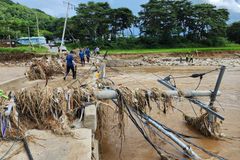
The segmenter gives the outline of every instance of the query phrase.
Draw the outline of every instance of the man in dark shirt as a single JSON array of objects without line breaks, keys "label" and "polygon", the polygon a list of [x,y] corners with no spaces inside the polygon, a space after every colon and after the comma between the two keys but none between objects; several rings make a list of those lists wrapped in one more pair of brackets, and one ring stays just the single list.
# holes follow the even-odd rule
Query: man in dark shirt
[{"label": "man in dark shirt", "polygon": [[74,68],[74,64],[75,66],[74,62],[75,64],[73,57],[73,51],[70,51],[70,52],[66,57],[67,68],[66,69],[66,73],[64,77],[64,79],[65,81],[68,74],[70,71],[71,70],[73,75],[73,79],[76,79],[76,74]]},{"label": "man in dark shirt", "polygon": [[85,64],[84,51],[83,49],[80,49],[79,55],[81,62],[82,66],[86,65]]},{"label": "man in dark shirt", "polygon": [[86,59],[87,57],[87,61],[89,64],[90,58],[90,49],[88,47],[85,51]]}]

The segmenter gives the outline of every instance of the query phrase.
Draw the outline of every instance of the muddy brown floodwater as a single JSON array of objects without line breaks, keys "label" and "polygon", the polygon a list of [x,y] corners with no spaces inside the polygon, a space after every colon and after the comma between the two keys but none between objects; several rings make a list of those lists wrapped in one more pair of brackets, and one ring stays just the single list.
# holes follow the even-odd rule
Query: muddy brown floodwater
[{"label": "muddy brown floodwater", "polygon": [[[228,159],[235,160],[240,159],[240,108],[239,104],[240,96],[240,68],[230,68],[226,70],[220,90],[221,90],[222,94],[218,99],[216,106],[219,107],[219,102],[224,109],[220,108],[217,110],[226,118],[222,125],[222,132],[228,137],[219,140],[203,137],[192,128],[187,126],[183,118],[182,114],[175,110],[170,110],[165,116],[163,113],[159,113],[155,108],[149,113],[153,118],[163,123],[169,127],[181,133],[201,137],[198,139],[191,139],[191,141],[212,152],[220,155]],[[119,156],[121,145],[119,135],[114,127],[116,119],[116,117],[111,109],[107,109],[107,122],[103,138],[102,149],[102,160],[117,160],[122,158],[124,160],[158,160],[160,159],[158,155],[154,150],[146,141],[129,119],[125,118],[125,140],[123,143],[121,156]],[[179,66],[169,67],[165,67],[139,67],[117,68],[121,73],[114,72],[110,68],[107,73],[110,78],[118,85],[122,85],[127,86],[132,89],[141,88],[159,87],[159,88],[167,90],[162,85],[157,82],[158,76],[164,77],[170,74],[176,76],[189,75],[193,73],[206,72],[217,67],[185,67]],[[209,90],[214,88],[218,73],[218,71],[205,75],[199,89],[202,90]],[[186,78],[188,79],[176,79],[177,87],[181,89],[194,89],[198,83],[198,79]],[[179,102],[174,102],[175,107],[179,108],[189,115],[191,116],[195,116],[191,106],[187,100]],[[159,144],[167,150],[179,155],[178,153],[164,143]],[[201,154],[203,152],[195,151],[204,158],[211,158],[205,154]],[[198,115],[200,109],[196,106],[194,107]],[[209,102],[208,98],[202,98],[205,103]]]}]

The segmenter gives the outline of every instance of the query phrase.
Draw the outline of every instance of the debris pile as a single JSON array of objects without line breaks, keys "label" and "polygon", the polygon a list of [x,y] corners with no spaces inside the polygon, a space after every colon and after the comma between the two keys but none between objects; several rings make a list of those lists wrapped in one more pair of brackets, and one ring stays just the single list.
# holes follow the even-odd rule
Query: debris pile
[{"label": "debris pile", "polygon": [[31,65],[30,64],[30,68],[26,73],[26,75],[29,80],[45,79],[49,79],[51,76],[64,73],[64,67],[62,62],[61,59],[52,59],[48,60],[40,59],[34,59]]},{"label": "debris pile", "polygon": [[[70,133],[70,127],[72,123],[75,119],[80,118],[84,107],[87,102],[97,103],[93,95],[93,90],[89,86],[81,87],[73,88],[75,87],[65,88],[54,88],[46,87],[42,88],[38,86],[28,89],[23,89],[15,93],[14,94],[14,99],[15,105],[9,117],[9,129],[6,134],[11,136],[16,137],[20,135],[24,135],[25,131],[30,129],[51,130],[55,133],[61,135]],[[160,102],[163,102],[163,107],[162,109],[165,114],[168,108],[171,107],[171,98],[159,90],[155,88],[148,91],[147,90],[139,89],[133,91],[126,87],[118,87],[117,92],[122,96],[119,96],[117,101],[118,107],[116,108],[118,119],[118,129],[120,129],[120,133],[123,137],[124,133],[124,114],[127,106],[132,108],[145,113],[147,110],[151,110],[150,101],[151,100],[157,103],[160,110]],[[100,109],[98,109],[98,118],[103,118],[99,120],[99,126],[103,127],[104,123],[103,117],[105,113]],[[9,104],[9,101],[2,102],[1,100],[1,106],[7,106],[5,104]],[[1,107],[1,115],[3,115],[5,110]]]},{"label": "debris pile", "polygon": [[97,79],[96,82],[98,88],[101,89],[105,88],[106,87],[110,87],[114,85],[114,82],[109,79],[105,79],[107,78],[103,79]]},{"label": "debris pile", "polygon": [[[161,110],[165,115],[169,109],[169,108],[173,108],[173,104],[172,103],[173,97],[168,95],[163,91],[162,91],[157,88],[152,88],[148,90],[141,89],[137,89],[133,91],[126,87],[122,86],[117,89],[118,94],[117,103],[116,103],[118,107],[116,112],[118,115],[118,126],[121,132],[120,133],[124,134],[124,112],[125,114],[127,108],[131,108],[134,110],[139,111],[143,113],[147,113],[147,111],[151,111],[152,109],[150,101],[156,103],[158,110]],[[194,117],[187,116],[186,114],[182,112],[187,123],[187,124],[192,126],[198,130],[205,136],[212,137],[218,137],[221,135],[220,128],[220,124],[218,121],[210,122],[208,119],[208,113],[203,114],[199,117],[194,118]],[[182,94],[180,90],[179,95],[181,97],[183,93]]]},{"label": "debris pile", "polygon": [[144,56],[141,61],[137,61],[137,59],[133,64],[134,66],[141,65],[148,65],[167,66],[180,66],[178,65],[185,66],[189,65],[200,66],[219,66],[224,65],[228,67],[239,67],[240,65],[240,59],[238,58],[194,58],[193,63],[187,63],[184,58],[181,63],[180,58],[181,57],[169,57],[167,58]]},{"label": "debris pile", "polygon": [[[5,137],[7,135],[13,135],[14,137],[21,136],[24,134],[21,132],[20,131],[20,127],[18,125],[18,117],[13,99],[9,100],[3,99],[0,98],[0,127],[1,131],[0,135],[1,137]],[[10,127],[10,130],[7,129]],[[10,132],[12,133],[7,133]],[[12,110],[12,114],[11,112]],[[10,121],[12,122],[9,122]]]},{"label": "debris pile", "polygon": [[80,118],[82,110],[84,107],[86,102],[95,100],[92,97],[93,94],[88,90],[84,88],[69,88],[65,89],[61,88],[51,88],[47,87],[43,88],[37,86],[31,89],[24,89],[15,93],[15,101],[14,99],[16,105],[13,109],[13,111],[10,116],[10,120],[9,125],[11,134],[6,135],[17,136],[16,133],[19,129],[23,136],[24,132],[30,129],[51,130],[55,133],[61,135],[70,133],[70,126],[71,122],[77,118]]},{"label": "debris pile", "polygon": [[[164,91],[162,91],[157,88],[152,88],[148,90],[140,89],[133,91],[126,87],[122,87],[119,87],[118,91],[119,93],[124,99],[126,103],[125,106],[132,107],[137,110],[142,111],[140,112],[147,113],[147,107],[150,112],[152,108],[150,104],[150,100],[156,103],[159,110],[162,110],[165,114],[167,110],[172,107],[172,97],[167,95]],[[164,104],[160,107],[160,103]]]},{"label": "debris pile", "polygon": [[210,137],[219,137],[221,135],[220,128],[220,123],[218,121],[212,122],[208,121],[209,115],[210,114],[206,113],[198,117],[192,117],[185,115],[184,116],[185,121],[186,119],[187,124],[193,127],[198,130],[202,134],[205,136]]},{"label": "debris pile", "polygon": [[181,63],[180,58],[181,57],[169,57],[165,58],[157,56],[153,57],[151,56],[146,56],[144,57],[139,59],[127,60],[110,60],[107,62],[107,66],[110,67],[119,67],[138,66],[219,66],[224,65],[228,67],[240,67],[240,59],[238,58],[197,58],[193,59],[193,62],[189,62],[187,63],[184,58]]}]

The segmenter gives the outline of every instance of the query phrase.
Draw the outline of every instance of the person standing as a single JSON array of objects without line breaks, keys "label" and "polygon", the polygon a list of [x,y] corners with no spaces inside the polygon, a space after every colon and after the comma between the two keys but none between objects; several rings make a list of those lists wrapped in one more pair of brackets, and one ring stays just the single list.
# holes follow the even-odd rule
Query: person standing
[{"label": "person standing", "polygon": [[99,55],[100,53],[100,48],[98,47],[96,47],[94,51],[95,55]]},{"label": "person standing", "polygon": [[189,54],[186,54],[186,61],[188,64],[189,60]]},{"label": "person standing", "polygon": [[180,63],[182,63],[183,59],[181,54],[180,57]]},{"label": "person standing", "polygon": [[191,53],[189,62],[192,63],[193,63],[193,53],[192,55]]},{"label": "person standing", "polygon": [[85,64],[84,51],[83,49],[80,49],[79,55],[81,62],[82,66],[86,65]]},{"label": "person standing", "polygon": [[66,69],[66,73],[64,77],[64,80],[66,80],[66,78],[68,75],[71,69],[73,77],[73,79],[76,79],[76,75],[75,70],[74,68],[75,64],[73,56],[73,51],[69,51],[71,52],[66,56],[66,62],[67,66]]},{"label": "person standing", "polygon": [[88,47],[85,51],[85,53],[87,60],[88,64],[90,61],[90,53],[91,53],[89,48]]}]

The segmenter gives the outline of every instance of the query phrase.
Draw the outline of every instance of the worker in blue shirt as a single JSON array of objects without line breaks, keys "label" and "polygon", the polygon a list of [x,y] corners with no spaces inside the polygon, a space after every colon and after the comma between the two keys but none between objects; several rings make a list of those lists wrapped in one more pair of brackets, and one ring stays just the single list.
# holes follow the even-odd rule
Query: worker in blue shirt
[{"label": "worker in blue shirt", "polygon": [[70,71],[71,70],[72,71],[73,79],[76,79],[76,73],[74,68],[75,64],[73,56],[73,51],[69,51],[71,52],[66,56],[66,65],[67,63],[66,73],[64,77],[64,79],[65,81],[68,74]]},{"label": "worker in blue shirt", "polygon": [[80,49],[79,55],[81,62],[82,66],[86,65],[85,64],[84,51],[83,49]]},{"label": "worker in blue shirt", "polygon": [[88,47],[85,51],[86,59],[87,57],[87,61],[89,64],[90,58],[90,49]]}]

